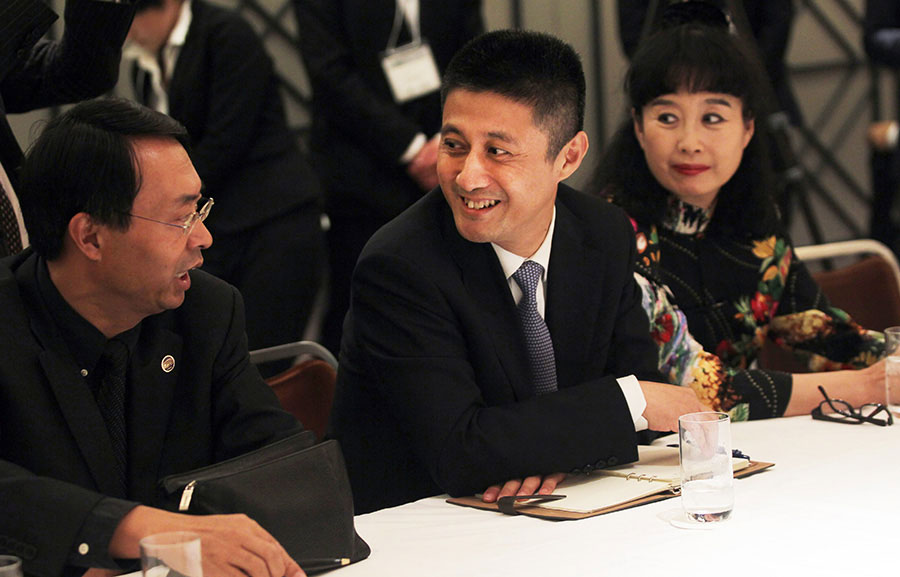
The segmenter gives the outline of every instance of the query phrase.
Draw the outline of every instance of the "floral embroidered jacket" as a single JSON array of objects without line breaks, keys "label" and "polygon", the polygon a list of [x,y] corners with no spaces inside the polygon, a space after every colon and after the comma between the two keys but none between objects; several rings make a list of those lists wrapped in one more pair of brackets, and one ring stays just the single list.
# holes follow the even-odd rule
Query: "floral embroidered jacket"
[{"label": "floral embroidered jacket", "polygon": [[663,225],[646,227],[634,222],[638,252],[636,277],[643,291],[643,306],[650,319],[651,335],[660,348],[659,368],[673,383],[692,387],[704,402],[716,409],[731,413],[733,421],[783,416],[791,394],[792,377],[786,373],[755,369],[755,362],[766,337],[804,357],[811,371],[861,368],[877,361],[884,347],[881,333],[860,328],[845,312],[831,306],[803,264],[795,259],[789,240],[778,235],[748,243],[706,236],[710,213],[675,200]]}]

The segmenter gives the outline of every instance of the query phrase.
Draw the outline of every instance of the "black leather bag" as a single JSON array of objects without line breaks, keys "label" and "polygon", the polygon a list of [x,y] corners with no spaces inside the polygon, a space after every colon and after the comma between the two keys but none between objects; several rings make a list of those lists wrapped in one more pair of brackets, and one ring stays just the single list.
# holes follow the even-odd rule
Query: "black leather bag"
[{"label": "black leather bag", "polygon": [[243,513],[253,519],[274,536],[307,573],[322,571],[364,559],[370,554],[369,546],[357,535],[354,527],[352,495],[343,457],[337,441],[331,440],[315,444],[315,435],[310,430],[297,434],[235,458],[185,473],[167,477],[160,481],[167,500],[173,509],[192,514],[218,514]]}]

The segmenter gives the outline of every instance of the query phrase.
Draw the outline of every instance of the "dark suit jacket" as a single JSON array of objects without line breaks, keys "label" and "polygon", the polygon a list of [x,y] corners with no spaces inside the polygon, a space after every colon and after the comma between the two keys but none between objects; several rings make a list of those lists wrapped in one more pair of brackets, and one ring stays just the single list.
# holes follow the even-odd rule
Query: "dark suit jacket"
[{"label": "dark suit jacket", "polygon": [[[57,16],[40,0],[4,0],[0,5],[0,162],[9,176],[14,188],[17,183],[17,173],[23,159],[21,147],[15,138],[6,117],[6,113],[18,113],[96,96],[113,87],[118,76],[122,45],[133,17],[133,8],[128,4],[117,4],[92,0],[67,0],[65,10],[65,26],[63,39],[59,42],[40,40]],[[0,242],[0,257],[5,252]]]},{"label": "dark suit jacket", "polygon": [[641,293],[632,275],[635,249],[632,227],[622,211],[606,202],[560,186],[549,270],[546,319],[554,344],[559,392],[536,398],[531,385],[524,343],[513,298],[492,246],[468,242],[459,235],[440,189],[436,189],[373,236],[361,256],[354,274],[352,304],[345,326],[332,426],[343,448],[359,513],[446,491],[453,495],[479,493],[491,484],[530,475],[600,467],[637,460],[636,435],[627,404],[615,378],[629,374],[662,381],[656,370],[656,352],[641,305]]},{"label": "dark suit jacket", "polygon": [[[34,287],[37,258],[29,250],[0,262],[0,503],[0,553],[14,550],[25,554],[25,572],[45,577],[61,575],[67,558],[74,550],[80,529],[104,495],[115,495],[112,446],[96,402]],[[151,505],[160,504],[156,484],[161,477],[233,457],[299,429],[295,419],[281,410],[278,401],[249,362],[240,296],[234,288],[203,272],[193,271],[191,287],[181,308],[146,318],[142,323],[139,343],[131,360],[127,414],[129,443],[129,499]],[[165,354],[175,357],[175,369],[167,373],[160,366]]]},{"label": "dark suit jacket", "polygon": [[[301,206],[319,202],[321,194],[318,178],[301,152],[296,138],[287,126],[278,83],[271,60],[255,32],[239,14],[198,0],[193,0],[190,28],[176,62],[168,88],[169,114],[184,125],[191,137],[191,158],[206,187],[206,194],[215,198],[216,206],[208,225],[213,234],[238,232]],[[142,73],[134,74],[136,92],[141,100]]]},{"label": "dark suit jacket", "polygon": [[[394,19],[396,0],[292,0],[297,18],[301,53],[313,87],[312,146],[315,162],[327,190],[327,211],[332,215],[366,216],[385,223],[422,196],[421,190],[407,175],[399,159],[419,131],[430,137],[438,132],[441,121],[440,98],[436,92],[400,105],[394,102],[381,66],[381,56],[387,46]],[[420,0],[421,36],[430,43],[439,71],[443,72],[454,54],[467,41],[483,31],[480,0]],[[405,41],[410,41],[404,24]]]}]

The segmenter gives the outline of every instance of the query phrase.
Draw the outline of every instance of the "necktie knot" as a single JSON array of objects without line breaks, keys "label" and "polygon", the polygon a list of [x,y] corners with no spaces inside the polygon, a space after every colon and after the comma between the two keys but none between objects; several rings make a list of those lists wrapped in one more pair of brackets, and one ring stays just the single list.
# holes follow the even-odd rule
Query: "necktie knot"
[{"label": "necktie knot", "polygon": [[116,339],[112,339],[107,342],[101,357],[104,365],[104,376],[115,374],[124,380],[128,359],[128,347],[120,340]]},{"label": "necktie knot", "polygon": [[544,270],[540,264],[534,261],[526,260],[512,276],[522,291],[523,295],[523,300],[536,301],[536,291],[538,282],[541,280]]}]

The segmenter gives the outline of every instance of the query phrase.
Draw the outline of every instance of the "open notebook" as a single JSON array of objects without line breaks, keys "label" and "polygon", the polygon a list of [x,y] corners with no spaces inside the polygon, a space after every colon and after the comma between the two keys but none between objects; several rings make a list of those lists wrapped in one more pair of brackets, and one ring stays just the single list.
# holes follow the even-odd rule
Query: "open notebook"
[{"label": "open notebook", "polygon": [[[677,494],[680,484],[679,452],[677,447],[651,446],[639,446],[639,462],[595,471],[588,475],[569,476],[557,488],[553,495],[566,495],[563,499],[538,503],[526,502],[515,506],[514,513],[552,519],[578,519],[606,513],[671,497]],[[771,463],[755,462],[740,458],[733,458],[733,465],[736,478],[748,475],[770,467]],[[491,510],[500,510],[496,503],[483,503],[479,496],[447,499],[449,503]]]}]

